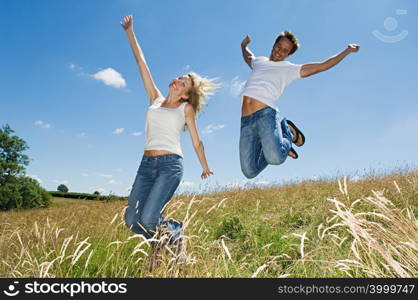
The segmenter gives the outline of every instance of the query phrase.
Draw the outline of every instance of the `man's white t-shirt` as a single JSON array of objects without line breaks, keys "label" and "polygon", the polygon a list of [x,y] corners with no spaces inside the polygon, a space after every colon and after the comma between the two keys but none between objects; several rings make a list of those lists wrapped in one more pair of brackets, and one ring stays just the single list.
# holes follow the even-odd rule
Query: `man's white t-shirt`
[{"label": "man's white t-shirt", "polygon": [[275,109],[278,110],[277,102],[286,87],[292,82],[300,77],[300,70],[302,65],[298,65],[285,61],[281,61],[275,62],[266,57],[256,57],[252,59],[252,72],[247,81],[241,94],[241,100],[244,96],[248,96],[254,98]]}]

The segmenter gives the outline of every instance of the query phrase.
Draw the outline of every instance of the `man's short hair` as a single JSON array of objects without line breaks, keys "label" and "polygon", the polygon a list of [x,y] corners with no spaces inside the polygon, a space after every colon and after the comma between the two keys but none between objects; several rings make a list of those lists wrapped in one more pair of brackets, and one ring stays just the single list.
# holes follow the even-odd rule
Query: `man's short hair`
[{"label": "man's short hair", "polygon": [[293,47],[289,53],[289,55],[293,54],[298,49],[300,45],[298,40],[295,35],[291,32],[287,30],[281,32],[277,37],[274,45],[282,38],[284,37],[291,41],[293,45]]}]

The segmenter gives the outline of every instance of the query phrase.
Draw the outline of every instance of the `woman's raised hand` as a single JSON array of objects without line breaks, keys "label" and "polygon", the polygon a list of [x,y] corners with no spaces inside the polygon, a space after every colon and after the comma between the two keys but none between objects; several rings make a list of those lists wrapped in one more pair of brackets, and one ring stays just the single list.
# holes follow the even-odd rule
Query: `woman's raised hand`
[{"label": "woman's raised hand", "polygon": [[204,179],[208,178],[210,175],[213,175],[213,171],[209,169],[206,169],[202,171],[201,178]]},{"label": "woman's raised hand", "polygon": [[125,31],[132,30],[133,24],[133,20],[132,15],[129,15],[124,17],[122,22],[120,22],[121,25]]}]

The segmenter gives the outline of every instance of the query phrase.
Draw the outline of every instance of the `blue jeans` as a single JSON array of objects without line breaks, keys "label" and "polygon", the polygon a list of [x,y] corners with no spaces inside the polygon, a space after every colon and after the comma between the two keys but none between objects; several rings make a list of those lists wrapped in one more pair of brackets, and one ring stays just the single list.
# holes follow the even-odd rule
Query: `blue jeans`
[{"label": "blue jeans", "polygon": [[241,118],[240,146],[240,159],[241,169],[244,175],[248,178],[255,178],[268,164],[277,165],[281,164],[285,161],[292,146],[293,137],[291,132],[286,123],[286,118],[281,117],[279,112],[270,107],[266,107],[250,115]]},{"label": "blue jeans", "polygon": [[172,220],[165,220],[162,216],[162,209],[171,198],[179,185],[183,175],[182,157],[175,154],[167,154],[169,155],[151,156],[143,156],[128,201],[128,206],[125,212],[125,223],[134,233],[141,234],[147,238],[151,238],[155,233],[157,226],[165,224],[171,233],[171,239],[174,240],[182,236],[182,223]]}]

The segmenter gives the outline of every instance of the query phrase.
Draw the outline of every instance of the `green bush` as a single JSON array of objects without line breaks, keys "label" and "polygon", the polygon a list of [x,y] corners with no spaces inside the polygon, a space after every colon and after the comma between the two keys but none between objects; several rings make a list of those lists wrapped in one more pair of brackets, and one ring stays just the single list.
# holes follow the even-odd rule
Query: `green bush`
[{"label": "green bush", "polygon": [[41,187],[37,181],[29,177],[20,176],[11,179],[7,182],[0,186],[0,210],[6,210],[14,208],[23,208],[46,207],[50,205],[51,197],[48,192]]},{"label": "green bush", "polygon": [[19,185],[15,182],[8,182],[8,183],[0,185],[0,210],[6,210],[20,206],[23,201],[23,198],[19,190]]}]

